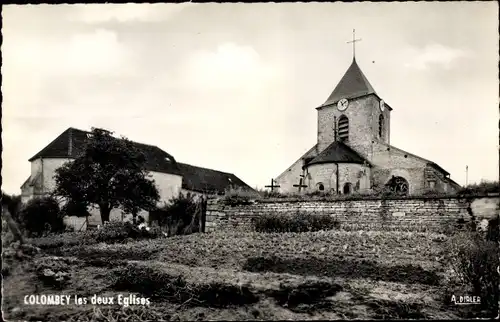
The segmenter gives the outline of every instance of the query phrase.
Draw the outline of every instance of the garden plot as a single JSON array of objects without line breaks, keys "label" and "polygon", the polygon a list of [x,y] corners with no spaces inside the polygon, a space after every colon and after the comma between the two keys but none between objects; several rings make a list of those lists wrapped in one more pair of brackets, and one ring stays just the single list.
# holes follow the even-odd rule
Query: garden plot
[{"label": "garden plot", "polygon": [[[444,236],[419,233],[332,232],[270,234],[258,233],[212,233],[111,244],[91,242],[77,243],[67,239],[52,246],[47,240],[39,243],[44,249],[34,260],[35,265],[26,267],[14,277],[5,279],[4,295],[11,300],[4,302],[6,315],[11,319],[71,320],[78,321],[204,320],[362,319],[458,318],[457,311],[443,301],[447,291],[441,282],[442,267],[439,260],[443,255],[442,244]],[[67,273],[70,279],[56,291],[67,294],[116,296],[120,294],[134,294],[151,299],[151,307],[127,307],[117,306],[27,307],[22,305],[22,295],[29,293],[54,293],[56,290],[40,278],[41,264]],[[73,238],[82,238],[73,233]]]}]

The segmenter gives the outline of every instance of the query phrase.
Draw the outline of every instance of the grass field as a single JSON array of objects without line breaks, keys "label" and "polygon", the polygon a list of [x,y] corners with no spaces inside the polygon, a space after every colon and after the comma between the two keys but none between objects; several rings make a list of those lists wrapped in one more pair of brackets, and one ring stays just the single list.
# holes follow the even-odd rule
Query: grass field
[{"label": "grass field", "polygon": [[[67,233],[54,238],[31,239],[32,244],[41,248],[41,252],[12,266],[8,275],[4,278],[3,305],[4,318],[10,320],[125,321],[170,320],[233,320],[372,319],[451,319],[481,315],[470,306],[457,306],[449,302],[452,294],[467,293],[463,286],[454,283],[446,265],[445,235],[427,233],[319,231],[321,232],[270,234],[250,232],[244,233],[218,232],[111,244],[93,243],[82,233]],[[139,297],[149,298],[151,305],[78,305],[56,306],[24,305],[23,296],[31,294],[65,294],[89,298],[93,295],[112,296],[135,294]],[[65,276],[57,282],[45,273],[47,269]]]}]

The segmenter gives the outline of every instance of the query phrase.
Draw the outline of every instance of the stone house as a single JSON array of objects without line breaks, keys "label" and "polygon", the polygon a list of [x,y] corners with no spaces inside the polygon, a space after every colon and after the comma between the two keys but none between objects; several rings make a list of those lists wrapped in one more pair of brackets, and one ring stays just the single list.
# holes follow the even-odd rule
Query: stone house
[{"label": "stone house", "polygon": [[[233,174],[177,162],[173,156],[156,146],[133,142],[136,148],[142,151],[146,157],[146,169],[156,184],[160,197],[159,206],[169,202],[173,197],[177,197],[181,193],[189,193],[197,195],[222,195],[226,189],[233,187],[256,192],[244,182]],[[21,199],[24,204],[32,198],[46,196],[55,188],[54,171],[67,162],[74,160],[83,150],[85,142],[89,138],[90,132],[72,128],[68,128],[29,160],[31,164],[31,174],[21,187]],[[124,214],[120,209],[112,209],[109,220],[123,220],[129,218],[130,214]],[[98,209],[90,209],[89,224],[94,225],[102,223]],[[85,225],[82,218],[68,217],[68,223],[78,228]],[[148,219],[148,213],[144,211],[139,214]]]},{"label": "stone house", "polygon": [[354,57],[352,63],[336,87],[324,103],[317,108],[317,143],[275,179],[281,193],[326,191],[342,194],[373,192],[386,187],[403,194],[413,194],[427,191],[450,192],[455,191],[461,187],[450,178],[450,174],[436,163],[390,145],[390,121],[393,108],[378,95],[361,70]]}]

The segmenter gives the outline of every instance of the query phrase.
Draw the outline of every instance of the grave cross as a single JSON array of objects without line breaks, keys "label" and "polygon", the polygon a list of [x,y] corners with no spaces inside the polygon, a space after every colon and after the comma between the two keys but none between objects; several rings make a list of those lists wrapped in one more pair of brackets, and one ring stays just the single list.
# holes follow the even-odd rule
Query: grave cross
[{"label": "grave cross", "polygon": [[275,185],[273,184],[277,182],[273,179],[271,179],[271,185],[264,186],[267,188],[271,188],[271,191],[274,191],[274,188],[278,188],[281,186],[279,185]]},{"label": "grave cross", "polygon": [[299,182],[299,184],[294,184],[293,186],[298,188],[298,191],[301,192],[301,189],[304,188],[308,187],[308,186],[303,184],[303,177],[304,177],[302,174]]}]

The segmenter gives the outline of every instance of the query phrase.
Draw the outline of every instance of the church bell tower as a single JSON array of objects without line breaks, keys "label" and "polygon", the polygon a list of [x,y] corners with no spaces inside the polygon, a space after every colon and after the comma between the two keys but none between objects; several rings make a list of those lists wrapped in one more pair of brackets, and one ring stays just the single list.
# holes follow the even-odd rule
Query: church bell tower
[{"label": "church bell tower", "polygon": [[353,43],[353,59],[351,64],[333,91],[322,105],[316,108],[318,112],[318,133],[317,137],[318,153],[320,153],[335,140],[335,128],[338,139],[355,150],[367,159],[371,159],[371,147],[374,141],[389,143],[390,139],[390,112],[392,108],[380,98],[358,65],[355,55],[355,43],[361,39],[355,39],[353,30],[353,40],[348,43]]}]

